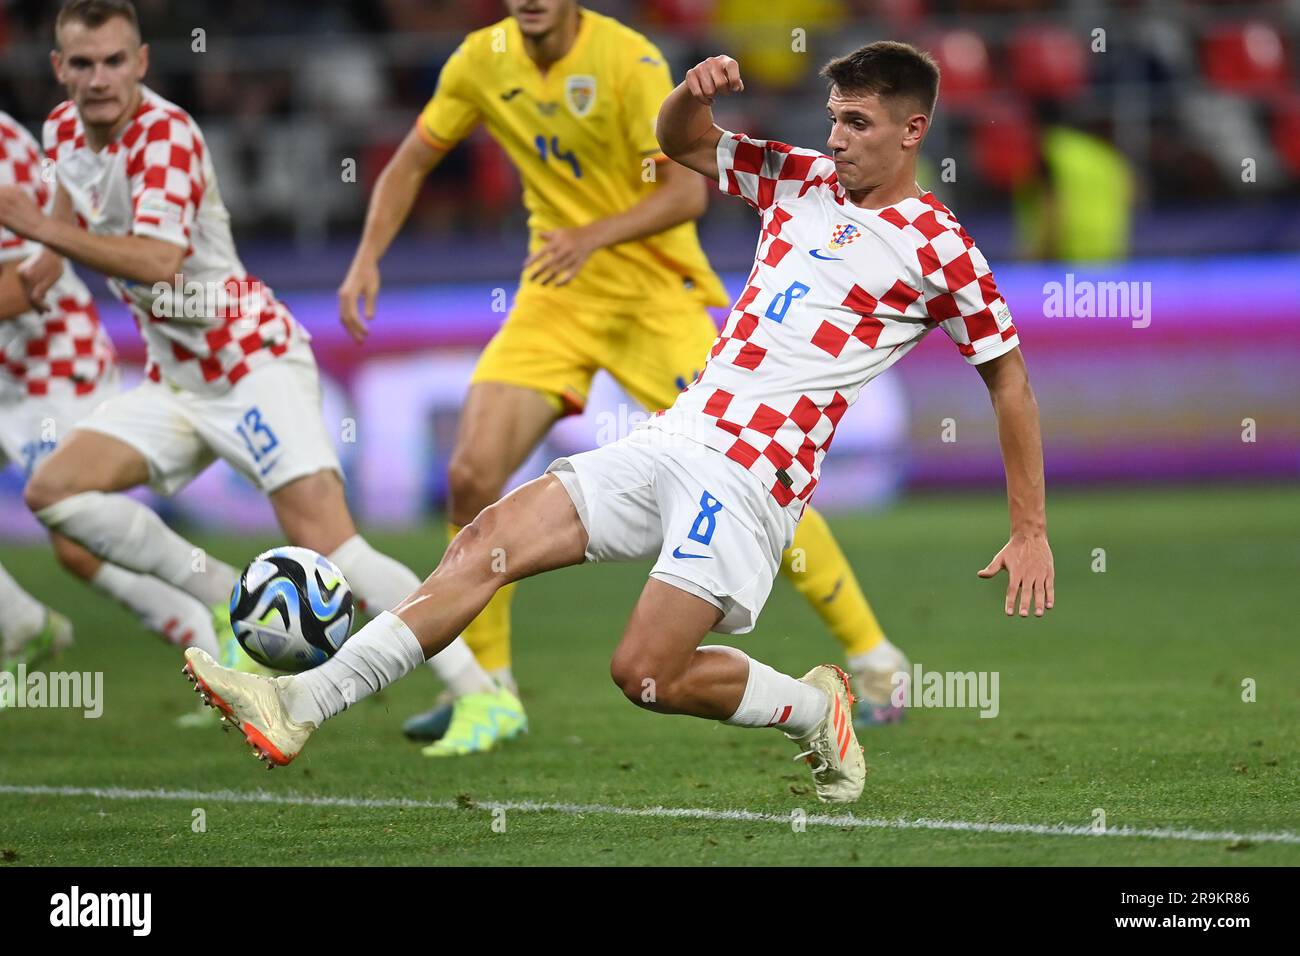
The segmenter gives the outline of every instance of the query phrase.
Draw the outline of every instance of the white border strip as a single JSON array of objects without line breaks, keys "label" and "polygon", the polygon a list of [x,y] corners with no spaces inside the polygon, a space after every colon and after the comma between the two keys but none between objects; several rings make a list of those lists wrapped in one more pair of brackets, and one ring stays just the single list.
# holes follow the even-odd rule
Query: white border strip
[{"label": "white border strip", "polygon": [[[129,801],[151,800],[353,808],[360,809],[491,810],[499,808],[519,812],[547,812],[574,815],[594,815],[764,823],[791,825],[792,816],[741,810],[655,807],[635,808],[610,805],[519,801],[481,801],[468,808],[455,801],[433,801],[398,798],[352,798],[264,792],[216,791],[0,785],[0,795],[82,797]],[[1200,831],[1187,829],[1118,827],[1099,831],[1088,826],[1011,823],[986,823],[954,820],[865,818],[847,814],[808,814],[803,822],[808,825],[875,829],[926,830],[1054,836],[1097,837],[1130,837],[1177,841],[1273,843],[1300,845],[1300,834],[1285,831],[1271,832]]]}]

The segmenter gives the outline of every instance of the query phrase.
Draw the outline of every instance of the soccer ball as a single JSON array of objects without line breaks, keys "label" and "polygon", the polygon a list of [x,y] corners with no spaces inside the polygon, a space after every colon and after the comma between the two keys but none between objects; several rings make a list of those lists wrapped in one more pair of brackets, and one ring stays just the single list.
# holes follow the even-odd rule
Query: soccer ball
[{"label": "soccer ball", "polygon": [[261,664],[277,670],[298,672],[313,668],[331,657],[350,636],[355,611],[352,593],[340,570],[331,561],[310,549],[289,546],[270,549],[254,558],[242,573],[230,597],[230,619],[235,636],[248,655]]}]

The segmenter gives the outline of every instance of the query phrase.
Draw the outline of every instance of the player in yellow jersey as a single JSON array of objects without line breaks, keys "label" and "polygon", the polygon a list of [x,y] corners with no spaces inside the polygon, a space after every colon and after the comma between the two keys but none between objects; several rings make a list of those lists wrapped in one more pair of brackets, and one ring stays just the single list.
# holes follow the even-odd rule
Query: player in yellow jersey
[{"label": "player in yellow jersey", "polygon": [[[655,138],[655,116],[673,86],[664,57],[648,39],[612,18],[578,6],[576,0],[506,0],[509,17],[469,35],[444,65],[433,97],[375,185],[361,242],[339,292],[342,323],[359,342],[365,338],[380,285],[378,262],[400,229],[424,179],[451,149],[481,122],[521,171],[530,233],[529,250],[512,310],[483,353],[473,373],[449,470],[450,536],[499,498],[506,482],[561,416],[582,411],[594,372],[604,368],[640,403],[653,411],[667,407],[702,367],[718,333],[706,307],[728,305],[727,295],[699,245],[694,221],[708,205],[705,179],[664,157]],[[889,722],[902,715],[890,699],[894,672],[910,670],[901,652],[887,641],[824,518],[808,509],[781,569],[844,646],[860,700],[860,723]],[[438,741],[424,751],[432,756],[459,752],[464,741],[497,736],[496,720],[445,704],[407,722],[407,736]],[[509,610],[514,584],[502,588],[463,635],[483,666],[511,688]]]}]

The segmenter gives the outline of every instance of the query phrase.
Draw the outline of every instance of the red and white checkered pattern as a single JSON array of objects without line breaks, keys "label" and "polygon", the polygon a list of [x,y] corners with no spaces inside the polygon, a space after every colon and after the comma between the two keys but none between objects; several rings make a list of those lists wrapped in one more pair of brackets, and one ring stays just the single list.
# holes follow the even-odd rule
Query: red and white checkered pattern
[{"label": "red and white checkered pattern", "polygon": [[[224,317],[187,337],[200,336],[201,348],[196,350],[170,331],[180,323],[152,316],[142,323],[139,313],[135,313],[137,323],[149,347],[145,373],[152,381],[177,380],[160,369],[160,353],[170,356],[173,368],[180,368],[190,375],[197,373],[205,385],[224,391],[257,366],[286,352],[295,334],[304,342],[308,335],[299,328],[286,308],[261,281],[251,277],[241,280],[229,279],[213,300],[218,306],[212,312]],[[187,384],[192,391],[200,390]]]},{"label": "red and white checkered pattern", "polygon": [[[0,110],[0,185],[17,185],[23,187],[43,209],[47,206],[50,196],[49,184],[43,181],[41,174],[41,154],[31,134],[8,114]],[[24,258],[36,249],[35,245],[0,225],[0,263]]]},{"label": "red and white checkered pattern", "polygon": [[972,365],[1006,353],[1018,345],[1018,335],[986,261],[949,210],[930,193],[876,210],[854,206],[838,182],[833,160],[815,151],[724,133],[717,150],[720,189],[747,201],[763,218],[753,269],[702,371],[669,409],[654,416],[648,425],[687,435],[716,448],[754,473],[773,496],[798,519],[816,486],[820,468],[841,417],[867,383],[905,355],[933,328],[941,326]]},{"label": "red and white checkered pattern", "polygon": [[87,147],[83,127],[74,103],[65,101],[50,114],[44,126],[45,149],[56,165],[58,181],[69,194],[80,220],[92,234],[135,235],[159,239],[186,249],[181,269],[185,285],[206,291],[184,315],[173,319],[160,311],[160,298],[173,299],[174,291],[111,277],[108,284],[131,308],[148,346],[148,375],[200,394],[222,393],[253,368],[283,353],[295,338],[306,341],[308,336],[266,287],[248,277],[236,251],[212,164],[200,129],[186,112],[143,86],[140,107],[117,137],[96,154]]},{"label": "red and white checkered pattern", "polygon": [[[114,350],[100,323],[89,291],[67,264],[62,275],[46,295],[47,312],[30,311],[0,324],[0,396],[31,395],[90,394],[114,362]],[[0,111],[0,185],[19,185],[43,208],[49,208],[53,192],[41,176],[41,152],[34,138],[8,114]],[[0,227],[0,264],[19,261],[38,251],[39,246]]]}]

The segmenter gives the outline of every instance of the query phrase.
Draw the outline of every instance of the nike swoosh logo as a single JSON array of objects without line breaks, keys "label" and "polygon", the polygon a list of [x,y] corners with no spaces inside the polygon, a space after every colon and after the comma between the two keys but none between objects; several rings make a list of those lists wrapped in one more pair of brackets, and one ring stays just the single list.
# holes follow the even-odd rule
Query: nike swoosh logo
[{"label": "nike swoosh logo", "polygon": [[820,254],[820,249],[812,249],[809,254],[813,257],[825,261],[842,261],[842,257],[834,257]]},{"label": "nike swoosh logo", "polygon": [[707,555],[684,553],[679,548],[675,548],[672,557],[680,559],[694,558],[705,559],[711,559],[713,556]]},{"label": "nike swoosh logo", "polygon": [[504,101],[508,102],[521,92],[523,92],[522,88],[514,88],[509,91],[501,94],[500,98]]}]

